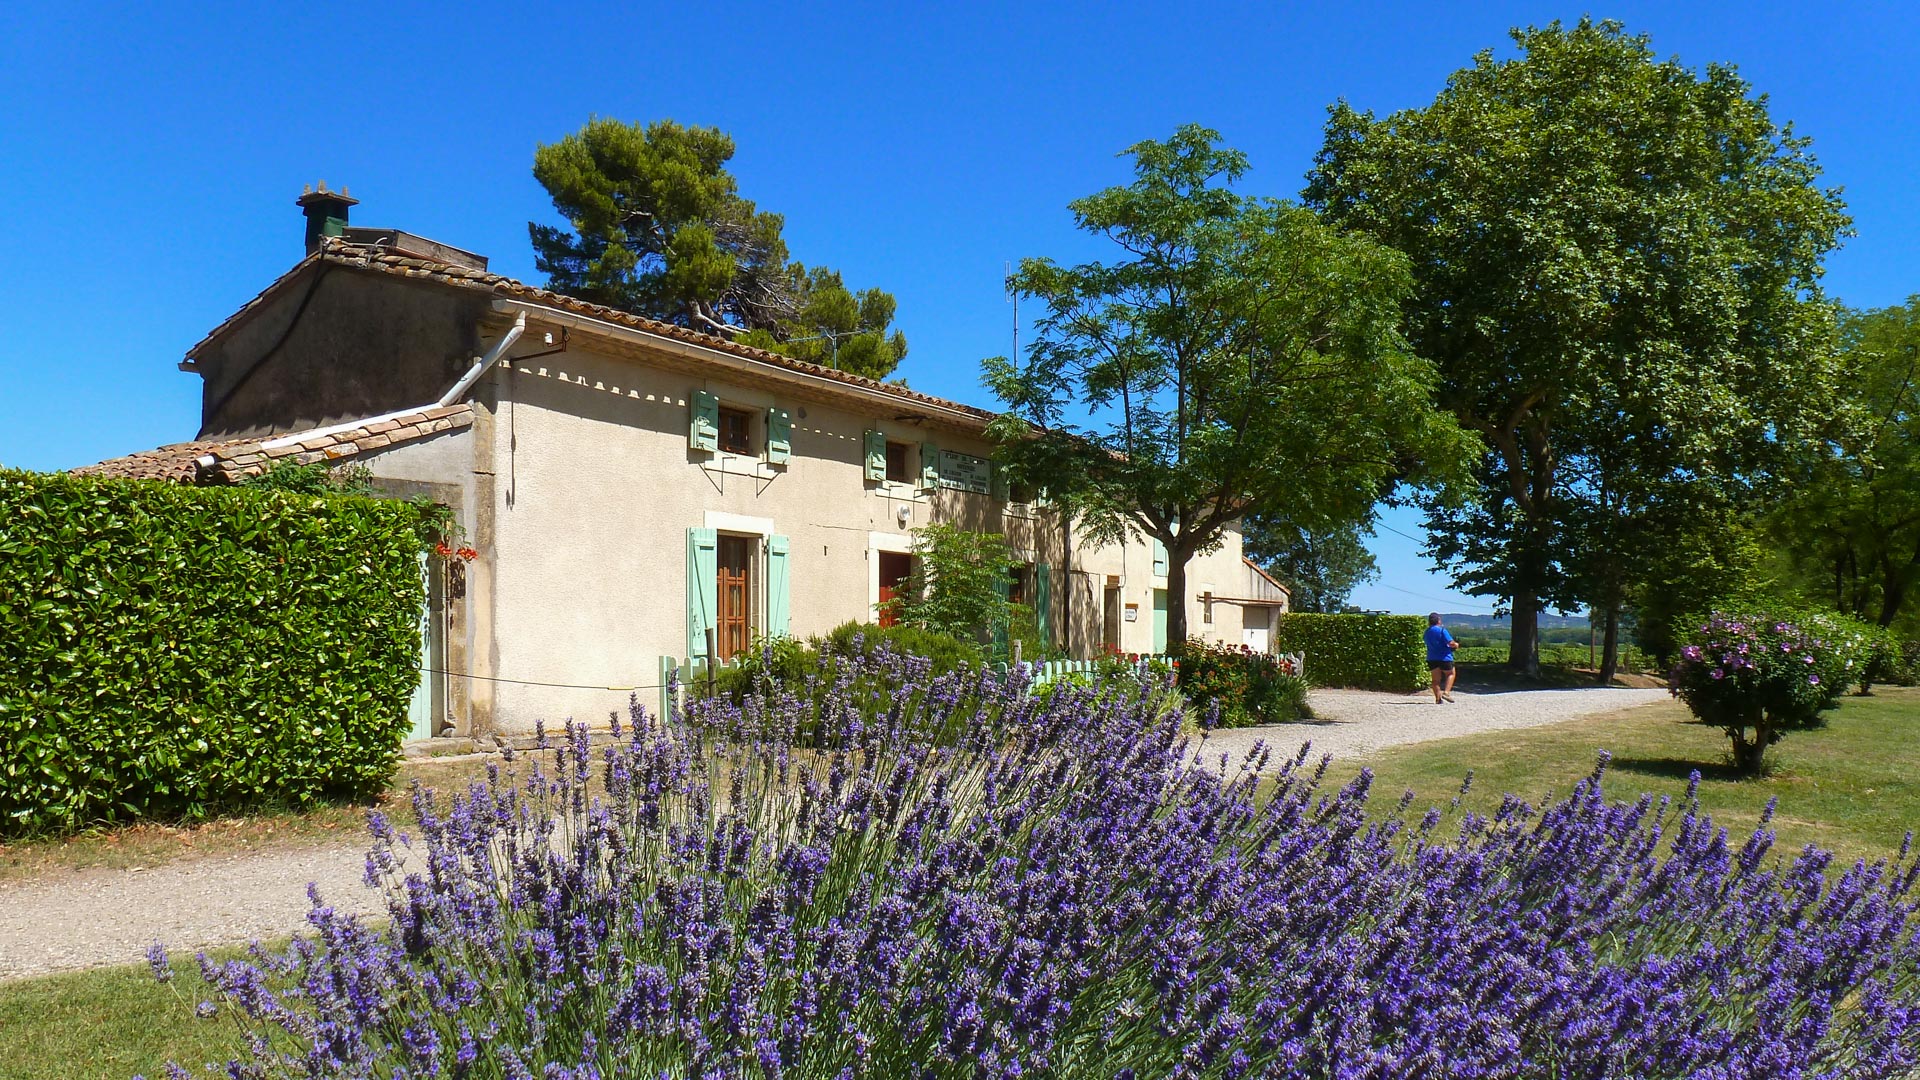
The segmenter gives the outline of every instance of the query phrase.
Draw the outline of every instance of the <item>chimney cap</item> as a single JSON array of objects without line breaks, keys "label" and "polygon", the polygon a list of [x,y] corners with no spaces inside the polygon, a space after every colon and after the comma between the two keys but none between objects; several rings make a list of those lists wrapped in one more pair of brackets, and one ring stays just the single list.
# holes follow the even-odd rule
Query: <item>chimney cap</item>
[{"label": "chimney cap", "polygon": [[348,206],[357,205],[359,200],[349,196],[347,188],[343,186],[339,192],[328,192],[324,179],[319,182],[317,191],[310,185],[305,187],[302,195],[296,201],[296,205],[304,207],[322,203],[329,203]]}]

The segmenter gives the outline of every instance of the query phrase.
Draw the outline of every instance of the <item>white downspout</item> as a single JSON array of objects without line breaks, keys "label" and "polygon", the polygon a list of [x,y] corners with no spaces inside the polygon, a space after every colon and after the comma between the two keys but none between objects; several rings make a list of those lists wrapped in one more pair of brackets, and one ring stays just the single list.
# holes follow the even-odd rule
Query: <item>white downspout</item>
[{"label": "white downspout", "polygon": [[460,400],[485,371],[503,355],[525,331],[527,319],[525,311],[517,313],[513,324],[498,342],[465,373],[437,402],[437,406],[446,407]]}]

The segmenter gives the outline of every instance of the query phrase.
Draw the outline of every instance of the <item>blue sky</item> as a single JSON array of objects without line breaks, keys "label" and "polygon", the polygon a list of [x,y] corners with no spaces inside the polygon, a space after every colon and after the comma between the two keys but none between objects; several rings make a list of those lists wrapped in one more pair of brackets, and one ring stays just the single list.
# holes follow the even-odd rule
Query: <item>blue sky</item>
[{"label": "blue sky", "polygon": [[[793,255],[895,293],[912,352],[901,371],[917,389],[985,404],[977,360],[1009,348],[1012,316],[1000,286],[1004,263],[1030,254],[1082,259],[1100,250],[1072,231],[1066,201],[1126,178],[1123,147],[1193,120],[1215,127],[1254,160],[1248,191],[1293,196],[1318,144],[1325,107],[1338,97],[1380,112],[1424,104],[1478,49],[1505,46],[1508,26],[1593,15],[1621,19],[1688,63],[1732,62],[1814,146],[1832,184],[1843,186],[1859,233],[1830,261],[1829,290],[1856,306],[1895,304],[1920,287],[1920,216],[1911,193],[1920,168],[1920,6],[1906,4],[1703,3],[1674,0],[1589,8],[1550,3],[956,5],[917,15],[906,5],[185,5],[34,4],[13,10],[0,49],[0,409],[0,464],[62,469],[195,434],[199,380],[174,368],[186,348],[300,257],[302,221],[291,202],[307,182],[352,187],[356,224],[397,226],[489,255],[496,270],[535,281],[525,223],[553,216],[530,172],[532,151],[596,115],[717,125],[736,136],[742,193],[785,215]],[[1487,610],[1487,602],[1453,595],[1417,554],[1418,517],[1395,511],[1374,543],[1384,575],[1355,600],[1392,611]]]}]

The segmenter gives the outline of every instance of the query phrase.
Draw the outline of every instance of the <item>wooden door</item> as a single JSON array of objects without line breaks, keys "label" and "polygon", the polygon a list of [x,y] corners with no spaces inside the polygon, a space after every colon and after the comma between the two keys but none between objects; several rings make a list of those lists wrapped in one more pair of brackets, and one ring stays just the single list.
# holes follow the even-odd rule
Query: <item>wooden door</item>
[{"label": "wooden door", "polygon": [[880,609],[878,613],[879,626],[894,626],[899,619],[890,602],[900,595],[911,572],[911,556],[905,553],[879,552],[878,557],[879,595]]},{"label": "wooden door", "polygon": [[749,537],[719,536],[717,546],[717,583],[716,654],[720,661],[728,661],[751,648],[753,630],[751,574],[752,550],[753,541]]}]

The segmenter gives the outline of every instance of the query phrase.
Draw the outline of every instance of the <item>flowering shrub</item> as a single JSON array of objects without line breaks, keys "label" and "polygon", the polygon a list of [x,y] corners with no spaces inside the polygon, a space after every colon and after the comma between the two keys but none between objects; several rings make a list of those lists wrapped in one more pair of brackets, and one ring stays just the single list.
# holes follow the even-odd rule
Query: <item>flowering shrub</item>
[{"label": "flowering shrub", "polygon": [[1218,726],[1235,727],[1291,721],[1306,716],[1307,683],[1291,670],[1292,660],[1248,648],[1190,640],[1170,648],[1176,667],[1176,684],[1191,703],[1204,710],[1218,710],[1214,720]]},{"label": "flowering shrub", "polygon": [[1716,612],[1703,624],[1670,673],[1669,686],[1702,723],[1724,728],[1731,740],[1736,768],[1756,776],[1763,768],[1765,750],[1790,731],[1821,726],[1821,712],[1864,673],[1866,637],[1839,617],[1816,614],[1792,617]]},{"label": "flowering shrub", "polygon": [[[880,653],[863,680],[832,679],[742,705],[710,698],[663,722],[635,708],[613,745],[590,747],[585,731],[448,799],[416,790],[421,832],[409,839],[375,816],[367,879],[386,888],[391,922],[370,926],[314,900],[311,937],[243,962],[201,961],[206,975],[255,1031],[251,1061],[231,1065],[232,1076],[453,1078],[774,1077],[1715,1077],[1892,1076],[1920,1062],[1920,948],[1914,933],[1916,866],[1904,849],[1895,861],[1836,869],[1815,849],[1778,862],[1763,831],[1738,848],[1691,802],[1607,802],[1600,768],[1565,800],[1538,811],[1510,798],[1491,819],[1464,812],[1370,815],[1370,776],[1328,792],[1306,754],[1276,760],[1268,747],[1232,762],[1181,740],[1177,718],[1158,718],[1145,694],[1025,693],[1022,673],[927,676],[925,663]],[[821,753],[794,752],[786,733],[829,720],[838,737]]]}]

